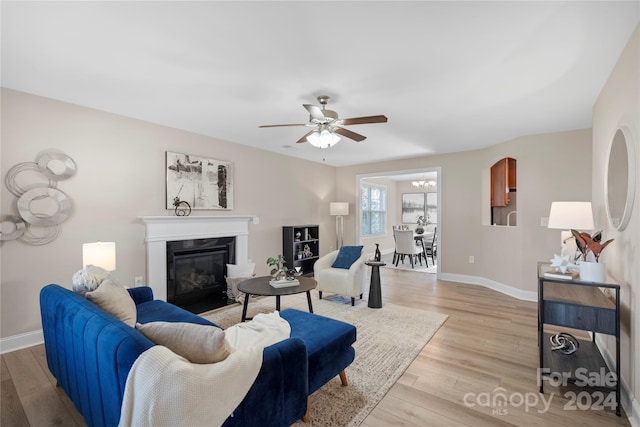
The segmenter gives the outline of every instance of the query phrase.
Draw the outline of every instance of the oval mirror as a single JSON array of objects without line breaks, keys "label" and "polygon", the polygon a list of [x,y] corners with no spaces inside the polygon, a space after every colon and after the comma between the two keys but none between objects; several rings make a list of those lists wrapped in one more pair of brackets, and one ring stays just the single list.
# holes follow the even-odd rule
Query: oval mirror
[{"label": "oval mirror", "polygon": [[605,188],[606,192],[606,205],[607,215],[612,226],[619,230],[623,230],[626,226],[629,220],[633,206],[635,189],[635,169],[633,147],[629,138],[629,134],[624,132],[622,129],[618,129],[615,134],[610,149],[607,170],[607,180]]}]

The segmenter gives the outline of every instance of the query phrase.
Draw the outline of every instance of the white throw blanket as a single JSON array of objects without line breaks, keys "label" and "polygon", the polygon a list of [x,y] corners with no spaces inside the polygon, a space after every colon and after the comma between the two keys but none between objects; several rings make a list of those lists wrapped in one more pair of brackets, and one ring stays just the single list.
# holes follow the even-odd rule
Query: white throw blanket
[{"label": "white throw blanket", "polygon": [[290,336],[290,325],[275,312],[268,314],[257,314],[251,322],[238,324],[225,330],[225,337],[233,351],[224,361],[212,364],[193,364],[165,347],[157,345],[142,353],[134,363],[128,376],[121,411],[120,426],[212,426],[221,425],[232,413],[244,398],[257,377],[262,364],[262,354],[265,347],[286,339]]}]

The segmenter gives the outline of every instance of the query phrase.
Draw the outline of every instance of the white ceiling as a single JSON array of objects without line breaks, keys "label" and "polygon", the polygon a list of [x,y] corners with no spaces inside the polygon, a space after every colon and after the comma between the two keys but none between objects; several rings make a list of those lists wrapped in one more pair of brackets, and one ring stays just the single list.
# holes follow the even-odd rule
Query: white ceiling
[{"label": "white ceiling", "polygon": [[[206,2],[2,2],[2,86],[149,121],[279,153],[337,166],[476,149],[525,135],[590,127],[592,106],[640,17],[639,1],[501,2],[372,1]],[[304,123],[309,117],[302,103],[316,103],[317,95],[331,95],[331,106],[342,118],[386,114],[388,124],[350,125],[349,129],[369,137],[360,144],[344,139],[331,149],[320,150],[308,144],[294,144],[309,129],[300,127],[258,129],[259,124]]]}]

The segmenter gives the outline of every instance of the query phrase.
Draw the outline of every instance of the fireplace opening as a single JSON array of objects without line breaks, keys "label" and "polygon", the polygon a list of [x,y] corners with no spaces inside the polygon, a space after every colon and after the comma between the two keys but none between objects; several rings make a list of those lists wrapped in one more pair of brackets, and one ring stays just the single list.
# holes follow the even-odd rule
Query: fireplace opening
[{"label": "fireplace opening", "polygon": [[167,242],[167,301],[192,312],[197,314],[223,306],[227,304],[226,288],[226,264],[235,264],[235,237],[221,237]]}]

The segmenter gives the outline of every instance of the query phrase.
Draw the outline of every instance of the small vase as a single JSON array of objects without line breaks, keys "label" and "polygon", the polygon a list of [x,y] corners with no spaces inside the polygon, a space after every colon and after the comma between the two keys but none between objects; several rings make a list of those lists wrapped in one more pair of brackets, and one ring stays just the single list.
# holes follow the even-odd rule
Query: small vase
[{"label": "small vase", "polygon": [[594,282],[598,282],[603,283],[605,280],[605,264],[603,263],[582,261],[579,265],[580,276],[580,280],[585,281]]},{"label": "small vase", "polygon": [[423,234],[424,232],[424,228],[422,226],[418,226],[415,230],[416,233],[419,234]]},{"label": "small vase", "polygon": [[379,245],[380,244],[376,243],[376,247],[375,251],[374,260],[380,262],[381,260],[381,253],[379,249]]}]

